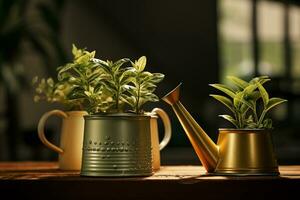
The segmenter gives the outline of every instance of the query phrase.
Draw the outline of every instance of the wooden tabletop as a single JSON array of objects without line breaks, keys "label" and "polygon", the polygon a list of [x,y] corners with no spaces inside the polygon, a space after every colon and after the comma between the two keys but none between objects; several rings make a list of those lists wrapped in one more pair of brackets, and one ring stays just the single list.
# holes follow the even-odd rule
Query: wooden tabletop
[{"label": "wooden tabletop", "polygon": [[11,197],[22,195],[23,199],[54,199],[59,197],[77,199],[99,198],[114,199],[186,199],[189,197],[193,197],[209,199],[254,199],[267,199],[271,197],[281,197],[286,198],[293,194],[297,195],[295,199],[300,199],[300,166],[281,166],[280,171],[281,175],[277,177],[271,176],[229,176],[217,176],[207,175],[202,166],[162,166],[160,170],[150,177],[128,178],[109,178],[81,177],[78,171],[64,171],[58,169],[57,163],[51,162],[11,162],[7,163],[0,163],[0,195],[8,195]]}]

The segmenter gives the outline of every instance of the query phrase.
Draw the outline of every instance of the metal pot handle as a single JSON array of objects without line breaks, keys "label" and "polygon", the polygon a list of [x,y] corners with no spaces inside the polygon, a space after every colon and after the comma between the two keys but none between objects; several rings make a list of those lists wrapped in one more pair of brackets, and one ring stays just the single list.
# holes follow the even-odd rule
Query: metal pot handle
[{"label": "metal pot handle", "polygon": [[160,142],[159,147],[160,151],[168,144],[171,138],[171,125],[170,120],[166,112],[163,110],[159,108],[154,108],[151,112],[156,114],[161,118],[164,125],[164,131],[165,129],[164,136],[164,137],[162,141]]},{"label": "metal pot handle", "polygon": [[56,152],[61,154],[65,151],[59,147],[58,147],[50,142],[49,142],[45,136],[44,129],[45,124],[48,118],[52,115],[54,115],[62,117],[63,119],[66,118],[67,118],[67,114],[64,112],[60,110],[53,110],[48,112],[47,112],[44,114],[43,115],[39,121],[38,126],[38,134],[39,138],[44,145],[50,149],[51,149]]}]

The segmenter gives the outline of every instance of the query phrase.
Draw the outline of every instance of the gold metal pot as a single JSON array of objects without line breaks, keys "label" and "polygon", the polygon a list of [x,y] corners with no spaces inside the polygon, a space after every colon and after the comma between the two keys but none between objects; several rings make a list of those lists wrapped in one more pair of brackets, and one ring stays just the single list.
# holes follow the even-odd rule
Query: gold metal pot
[{"label": "gold metal pot", "polygon": [[247,174],[256,175],[279,175],[277,160],[275,154],[273,150],[272,135],[270,131],[265,130],[225,129],[219,129],[219,135],[217,144],[219,151],[219,158],[214,172],[220,174],[230,174],[243,175]]}]

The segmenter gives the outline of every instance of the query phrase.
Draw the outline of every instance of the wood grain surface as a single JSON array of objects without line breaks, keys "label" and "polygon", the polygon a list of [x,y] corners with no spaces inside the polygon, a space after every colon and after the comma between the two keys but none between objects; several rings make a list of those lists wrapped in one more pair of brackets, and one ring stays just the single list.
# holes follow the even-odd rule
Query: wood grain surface
[{"label": "wood grain surface", "polygon": [[300,199],[300,166],[280,166],[280,176],[215,176],[206,174],[203,166],[164,166],[150,177],[118,178],[84,177],[80,176],[79,171],[67,171],[59,170],[57,163],[51,162],[2,162],[0,165],[0,194],[13,198],[21,196],[24,199],[123,199],[201,199],[268,199],[291,198],[294,194],[296,199]]}]

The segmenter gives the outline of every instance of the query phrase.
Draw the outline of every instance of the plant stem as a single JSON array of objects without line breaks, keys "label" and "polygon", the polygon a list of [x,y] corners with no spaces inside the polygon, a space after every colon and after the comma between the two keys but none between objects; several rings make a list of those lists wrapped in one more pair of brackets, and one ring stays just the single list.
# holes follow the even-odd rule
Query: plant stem
[{"label": "plant stem", "polygon": [[256,105],[255,105],[253,110],[254,116],[254,120],[257,124],[258,121],[258,118],[256,109]]},{"label": "plant stem", "polygon": [[138,83],[138,91],[136,105],[136,114],[140,113],[139,112],[139,108],[140,94],[140,83]]},{"label": "plant stem", "polygon": [[258,127],[259,127],[261,123],[262,123],[265,116],[266,112],[264,109],[259,119],[258,123]]},{"label": "plant stem", "polygon": [[240,128],[238,127],[239,125],[239,121],[237,112],[234,112],[234,114],[235,118],[238,123],[237,122],[236,128]]},{"label": "plant stem", "polygon": [[118,113],[119,111],[119,94],[120,90],[119,92],[120,88],[118,84],[116,96],[116,109]]},{"label": "plant stem", "polygon": [[242,128],[242,117],[240,113],[238,113],[238,116],[239,128]]},{"label": "plant stem", "polygon": [[236,128],[242,128],[241,116],[239,112],[237,110],[235,113],[235,119],[236,117],[238,127]]}]

